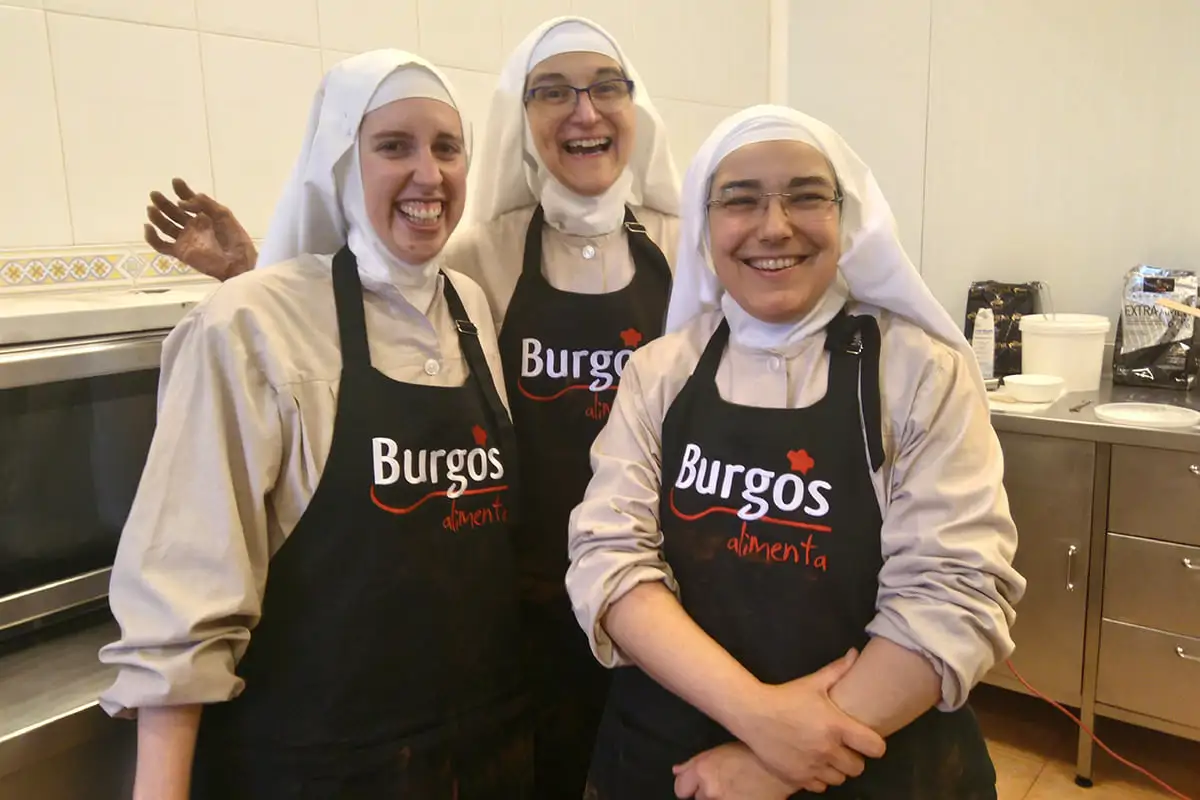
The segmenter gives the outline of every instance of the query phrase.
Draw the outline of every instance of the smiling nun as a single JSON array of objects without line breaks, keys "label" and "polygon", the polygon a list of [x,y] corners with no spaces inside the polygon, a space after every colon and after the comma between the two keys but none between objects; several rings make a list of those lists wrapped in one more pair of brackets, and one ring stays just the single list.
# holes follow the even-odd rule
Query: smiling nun
[{"label": "smiling nun", "polygon": [[473,280],[441,268],[440,252],[464,211],[469,142],[449,83],[429,62],[399,51],[376,51],[349,59],[328,72],[312,106],[304,148],[277,211],[262,253],[263,267],[230,280],[183,320],[164,344],[158,425],[141,486],[120,543],[109,596],[122,636],[100,654],[119,674],[101,700],[109,714],[138,717],[137,798],[169,799],[198,798],[425,798],[527,798],[531,779],[531,738],[526,726],[515,573],[510,536],[518,496],[512,428],[496,384],[501,364],[485,297]]},{"label": "smiling nun", "polygon": [[807,790],[844,798],[995,798],[995,773],[967,697],[985,673],[1014,649],[1009,631],[1025,580],[1011,567],[1017,539],[1002,483],[1002,455],[989,416],[981,377],[962,334],[926,288],[898,242],[894,219],[871,172],[832,129],[789,108],[751,107],[723,122],[702,147],[686,175],[678,268],[664,337],[636,352],[626,368],[611,418],[591,452],[595,475],[570,522],[568,591],[597,658],[615,673],[588,786],[590,800],[664,800],[679,797],[779,800]]}]

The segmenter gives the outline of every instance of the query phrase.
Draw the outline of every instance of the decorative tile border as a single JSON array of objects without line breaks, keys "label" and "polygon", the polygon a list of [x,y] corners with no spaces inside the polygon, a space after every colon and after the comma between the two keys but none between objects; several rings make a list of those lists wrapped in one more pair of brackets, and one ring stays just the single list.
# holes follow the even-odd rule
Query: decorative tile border
[{"label": "decorative tile border", "polygon": [[202,280],[206,278],[175,259],[150,250],[144,244],[124,246],[68,247],[42,250],[0,251],[0,294],[119,287],[126,285]]}]

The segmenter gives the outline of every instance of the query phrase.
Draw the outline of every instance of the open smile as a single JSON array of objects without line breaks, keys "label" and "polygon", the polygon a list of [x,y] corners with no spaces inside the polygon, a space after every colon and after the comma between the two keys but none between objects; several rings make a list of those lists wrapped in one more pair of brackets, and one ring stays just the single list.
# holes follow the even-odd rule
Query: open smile
[{"label": "open smile", "polygon": [[439,199],[435,200],[428,199],[414,200],[401,200],[393,206],[398,216],[399,216],[412,226],[420,228],[436,228],[440,223],[445,211],[445,202]]},{"label": "open smile", "polygon": [[609,137],[594,137],[590,138],[579,138],[566,140],[562,144],[562,148],[568,155],[578,157],[595,157],[608,152],[613,147],[613,139]]},{"label": "open smile", "polygon": [[759,272],[768,273],[776,273],[783,272],[804,264],[811,259],[811,255],[794,256],[781,256],[740,259],[743,264]]}]

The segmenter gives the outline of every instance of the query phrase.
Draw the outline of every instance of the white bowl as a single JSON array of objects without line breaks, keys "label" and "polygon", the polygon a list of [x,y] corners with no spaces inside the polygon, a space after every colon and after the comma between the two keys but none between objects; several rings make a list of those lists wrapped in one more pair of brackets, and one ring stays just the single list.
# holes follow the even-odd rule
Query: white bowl
[{"label": "white bowl", "polygon": [[1004,385],[1009,395],[1019,402],[1036,403],[1047,403],[1056,401],[1061,394],[1065,383],[1063,378],[1051,375],[1031,374],[1017,374],[1004,377]]}]

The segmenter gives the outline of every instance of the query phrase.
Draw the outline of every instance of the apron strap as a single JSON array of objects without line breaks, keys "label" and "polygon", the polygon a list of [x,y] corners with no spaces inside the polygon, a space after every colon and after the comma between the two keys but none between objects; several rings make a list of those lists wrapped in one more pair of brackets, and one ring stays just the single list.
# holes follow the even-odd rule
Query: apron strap
[{"label": "apron strap", "polygon": [[666,289],[670,290],[672,283],[672,272],[668,261],[661,249],[648,235],[644,226],[638,221],[631,208],[627,204],[625,211],[624,226],[628,234],[629,247],[636,267],[643,263],[649,267],[662,280],[666,281]]},{"label": "apron strap", "polygon": [[337,321],[343,362],[343,367],[364,368],[371,366],[366,329],[363,291],[355,257],[348,247],[343,247],[333,258],[332,273]]},{"label": "apron strap", "polygon": [[544,210],[540,203],[535,208],[531,219],[527,227],[523,256],[522,273],[533,278],[540,277],[543,252],[542,241],[542,232],[544,224]]},{"label": "apron strap", "polygon": [[825,348],[830,352],[833,363],[830,382],[832,390],[834,382],[844,382],[858,390],[854,394],[859,397],[859,406],[872,472],[878,472],[884,461],[882,438],[882,416],[879,378],[881,341],[880,330],[876,319],[869,315],[848,316],[843,309],[830,323],[827,329]]},{"label": "apron strap", "polygon": [[702,385],[715,387],[715,380],[720,361],[730,337],[730,329],[727,319],[723,317],[711,336],[693,372],[697,380],[702,381]]},{"label": "apron strap", "polygon": [[[517,441],[511,419],[500,398],[494,379],[479,341],[478,328],[471,320],[453,283],[444,272],[440,272],[443,285],[443,294],[458,334],[459,343],[470,371],[470,379],[475,380],[484,397],[497,432],[504,455],[509,485],[513,488],[512,497],[518,498],[520,494],[517,485],[519,479]],[[509,517],[510,524],[515,525],[519,511],[511,507]]]}]

